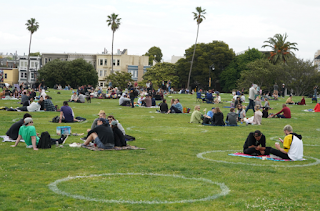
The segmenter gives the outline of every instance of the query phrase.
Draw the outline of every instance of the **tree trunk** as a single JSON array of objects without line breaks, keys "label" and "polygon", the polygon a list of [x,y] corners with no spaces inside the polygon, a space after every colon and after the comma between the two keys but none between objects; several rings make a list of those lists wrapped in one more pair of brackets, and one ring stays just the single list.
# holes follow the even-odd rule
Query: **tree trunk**
[{"label": "tree trunk", "polygon": [[111,74],[113,74],[113,48],[114,36],[114,32],[113,30],[112,41],[112,62],[111,60],[112,67]]},{"label": "tree trunk", "polygon": [[198,23],[197,34],[195,43],[194,50],[191,63],[189,74],[188,78],[187,89],[189,89],[189,91],[191,91],[189,88],[190,82],[191,73],[193,64],[194,58],[196,47],[198,36],[199,29],[199,25]]},{"label": "tree trunk", "polygon": [[29,50],[28,56],[27,71],[26,83],[28,86],[29,82],[29,74],[30,60],[30,51],[31,47],[32,33],[30,35]]}]

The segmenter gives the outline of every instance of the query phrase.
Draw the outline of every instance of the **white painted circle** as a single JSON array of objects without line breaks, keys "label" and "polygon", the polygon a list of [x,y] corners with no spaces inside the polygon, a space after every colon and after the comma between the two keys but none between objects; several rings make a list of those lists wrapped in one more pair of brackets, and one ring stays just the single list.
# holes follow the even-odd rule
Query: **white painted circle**
[{"label": "white painted circle", "polygon": [[20,118],[16,118],[11,121],[13,122],[18,122],[16,121],[20,120]]},{"label": "white painted circle", "polygon": [[[215,199],[221,196],[223,196],[227,195],[230,191],[228,187],[223,183],[219,183],[212,181],[208,179],[200,178],[188,178],[183,176],[175,175],[162,174],[144,173],[104,173],[106,174],[101,174],[85,176],[80,176],[68,177],[61,179],[57,180],[54,182],[48,185],[51,190],[56,193],[59,194],[74,198],[75,199],[80,199],[90,201],[109,203],[117,203],[140,204],[164,204],[185,203],[190,203],[202,201],[207,201]],[[103,199],[99,199],[83,196],[81,195],[71,194],[60,190],[57,186],[59,183],[68,181],[73,179],[82,178],[94,177],[107,176],[112,176],[114,175],[123,175],[121,176],[130,175],[135,175],[142,176],[147,175],[152,176],[156,176],[173,177],[188,180],[193,180],[200,181],[216,185],[220,187],[221,191],[219,194],[215,194],[204,198],[174,201],[142,201],[144,200],[137,201],[125,200]]]},{"label": "white painted circle", "polygon": [[[202,159],[211,161],[215,162],[224,163],[240,165],[244,165],[259,166],[264,166],[281,167],[303,167],[316,165],[320,164],[320,159],[319,159],[312,157],[308,156],[304,156],[315,160],[315,162],[306,164],[298,165],[300,164],[294,165],[287,165],[289,166],[281,165],[273,165],[255,164],[239,162],[232,162],[220,160],[216,160],[204,157],[203,155],[210,153],[221,152],[225,152],[230,151],[234,152],[236,150],[214,150],[212,151],[208,151],[197,154],[197,157]],[[278,162],[280,162],[279,160]],[[295,162],[297,162],[296,160]]]}]

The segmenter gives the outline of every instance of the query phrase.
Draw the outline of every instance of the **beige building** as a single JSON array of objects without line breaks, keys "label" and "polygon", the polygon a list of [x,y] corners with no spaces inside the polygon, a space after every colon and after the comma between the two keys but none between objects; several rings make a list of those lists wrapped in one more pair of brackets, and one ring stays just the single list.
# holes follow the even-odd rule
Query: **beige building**
[{"label": "beige building", "polygon": [[[146,72],[146,68],[147,68],[151,67],[148,65],[149,60],[149,56],[129,55],[128,54],[127,48],[122,51],[119,50],[113,54],[113,71],[115,72],[117,71],[128,72],[132,74],[132,79],[135,81],[142,81],[142,77],[145,72]],[[106,77],[111,74],[112,65],[111,61],[112,59],[112,55],[110,54],[99,54],[97,55],[96,56],[96,69],[98,73],[99,81],[99,86],[105,87],[107,84]]]},{"label": "beige building", "polygon": [[19,76],[19,69],[17,68],[12,68],[0,67],[0,79],[1,83],[7,83],[11,85],[18,84]]}]

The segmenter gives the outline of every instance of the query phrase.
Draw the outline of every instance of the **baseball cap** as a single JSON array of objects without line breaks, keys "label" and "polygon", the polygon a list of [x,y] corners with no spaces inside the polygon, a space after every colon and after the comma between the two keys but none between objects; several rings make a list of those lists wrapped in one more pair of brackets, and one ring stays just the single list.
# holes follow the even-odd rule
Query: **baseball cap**
[{"label": "baseball cap", "polygon": [[31,122],[33,122],[33,119],[30,117],[28,117],[24,119],[24,125],[26,125]]},{"label": "baseball cap", "polygon": [[101,121],[104,125],[106,123],[106,119],[103,118],[99,118],[98,121]]},{"label": "baseball cap", "polygon": [[117,121],[113,120],[111,123],[111,125],[115,126],[116,124],[117,126]]},{"label": "baseball cap", "polygon": [[256,137],[261,135],[262,134],[260,130],[256,130],[254,133],[255,138]]}]

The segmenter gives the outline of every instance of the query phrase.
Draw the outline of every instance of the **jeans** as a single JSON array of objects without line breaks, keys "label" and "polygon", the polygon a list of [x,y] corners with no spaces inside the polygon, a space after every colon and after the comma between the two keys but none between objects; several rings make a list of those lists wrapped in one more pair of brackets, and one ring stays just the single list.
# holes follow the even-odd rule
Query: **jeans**
[{"label": "jeans", "polygon": [[133,109],[134,107],[134,98],[130,98],[132,106]]},{"label": "jeans", "polygon": [[288,154],[282,152],[276,149],[272,148],[270,149],[270,153],[277,156],[282,158],[283,159],[290,159],[288,155]]},{"label": "jeans", "polygon": [[253,111],[254,112],[255,112],[254,105],[255,105],[254,100],[249,99],[249,104],[247,108],[246,109],[246,114],[248,110],[252,107]]},{"label": "jeans", "polygon": [[96,137],[94,141],[96,145],[100,148],[107,149],[111,149],[114,147],[110,146],[105,146],[101,141],[99,138],[100,137]]},{"label": "jeans", "polygon": [[277,117],[280,118],[287,118],[283,115],[277,114]]}]

